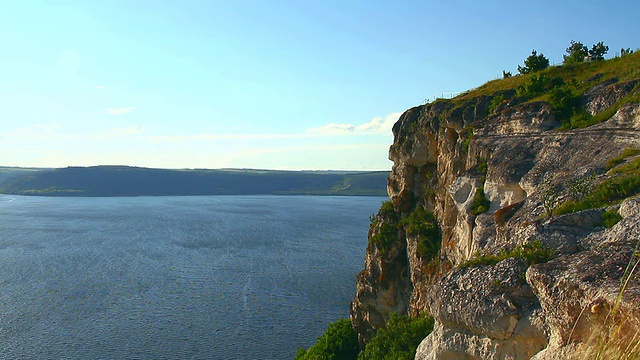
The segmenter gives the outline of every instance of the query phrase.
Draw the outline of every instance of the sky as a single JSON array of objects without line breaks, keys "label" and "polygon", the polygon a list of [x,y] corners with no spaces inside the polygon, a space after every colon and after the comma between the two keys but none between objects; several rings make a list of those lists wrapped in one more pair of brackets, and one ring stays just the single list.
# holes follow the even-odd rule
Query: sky
[{"label": "sky", "polygon": [[250,168],[296,170],[389,170],[388,149],[393,140],[391,128],[403,111],[431,99],[470,89],[501,76],[503,69],[514,73],[534,48],[558,65],[572,39],[590,46],[601,41],[610,47],[609,58],[622,48],[640,48],[640,1],[607,1],[393,1],[217,0],[36,1],[3,1],[0,17],[0,166],[45,167],[120,165],[166,168]]}]

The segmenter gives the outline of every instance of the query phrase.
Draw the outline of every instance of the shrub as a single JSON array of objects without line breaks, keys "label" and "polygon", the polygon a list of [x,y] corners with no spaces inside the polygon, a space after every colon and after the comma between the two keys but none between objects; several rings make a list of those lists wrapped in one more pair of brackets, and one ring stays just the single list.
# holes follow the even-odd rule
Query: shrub
[{"label": "shrub", "polygon": [[566,191],[569,198],[575,201],[579,201],[583,199],[592,192],[595,186],[596,173],[590,173],[584,176],[578,177],[571,181],[566,187]]},{"label": "shrub", "polygon": [[468,153],[468,151],[470,143],[474,136],[474,131],[473,127],[469,126],[466,126],[462,131],[459,135],[459,136],[461,140],[461,148],[464,153]]},{"label": "shrub", "polygon": [[357,358],[360,360],[410,360],[414,359],[417,348],[421,341],[433,330],[434,320],[430,317],[421,317],[413,318],[406,316],[398,316],[392,313],[390,318],[385,328],[379,329]]},{"label": "shrub", "polygon": [[476,170],[482,177],[481,181],[484,182],[484,178],[486,175],[488,171],[488,164],[486,159],[482,157],[478,156],[476,159],[477,161]]},{"label": "shrub", "polygon": [[554,110],[557,119],[564,125],[570,125],[572,116],[576,113],[577,107],[577,101],[580,97],[575,96],[572,90],[567,87],[559,87],[551,90],[549,94],[549,104]]},{"label": "shrub", "polygon": [[329,324],[325,333],[318,337],[316,343],[307,350],[303,348],[298,349],[295,358],[297,360],[336,359],[356,359],[358,355],[359,351],[358,339],[357,334],[353,328],[349,319],[342,318],[335,322]]},{"label": "shrub", "polygon": [[369,242],[370,245],[375,245],[383,256],[391,247],[397,236],[398,228],[396,223],[383,222],[378,233],[372,237]]},{"label": "shrub", "polygon": [[532,50],[531,55],[524,60],[524,67],[518,65],[518,70],[520,74],[526,74],[539,71],[546,69],[549,65],[549,59],[542,54],[538,55],[536,50]]},{"label": "shrub", "polygon": [[488,198],[486,198],[483,187],[478,187],[475,194],[470,207],[470,213],[476,216],[485,212],[489,210],[490,202]]},{"label": "shrub", "polygon": [[586,46],[580,42],[578,42],[571,40],[571,45],[566,49],[567,55],[563,55],[564,64],[583,62],[585,57],[589,56],[588,50]]},{"label": "shrub", "polygon": [[511,249],[503,251],[498,255],[484,254],[477,254],[471,259],[461,264],[459,268],[464,268],[473,266],[494,265],[503,260],[510,258],[523,258],[528,265],[532,265],[546,262],[554,258],[556,251],[546,246],[538,239],[536,240],[530,243],[521,244]]},{"label": "shrub", "polygon": [[383,215],[392,215],[396,212],[395,211],[393,204],[390,200],[388,200],[383,202],[382,202],[381,206],[379,210],[379,213]]},{"label": "shrub", "polygon": [[490,114],[494,112],[498,107],[502,105],[502,104],[505,100],[504,95],[499,95],[494,97],[493,97],[489,106],[488,111]]},{"label": "shrub", "polygon": [[531,99],[539,96],[549,91],[554,88],[564,85],[564,80],[560,77],[555,77],[557,76],[550,77],[544,74],[538,75],[539,74],[530,75],[526,82],[523,84],[516,86],[516,92],[517,96],[523,97],[527,99]]},{"label": "shrub", "polygon": [[405,228],[406,232],[411,235],[417,236],[418,241],[417,248],[418,256],[425,261],[429,261],[436,258],[440,249],[441,242],[441,238],[438,224],[433,214],[420,207],[416,207],[408,216],[403,219],[401,223]]}]

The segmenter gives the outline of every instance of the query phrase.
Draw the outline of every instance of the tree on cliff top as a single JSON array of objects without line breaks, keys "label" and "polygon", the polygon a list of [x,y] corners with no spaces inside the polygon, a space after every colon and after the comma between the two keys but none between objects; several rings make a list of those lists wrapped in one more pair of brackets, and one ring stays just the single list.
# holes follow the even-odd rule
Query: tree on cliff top
[{"label": "tree on cliff top", "polygon": [[563,55],[564,62],[565,64],[572,63],[583,62],[585,57],[589,56],[588,50],[586,46],[580,42],[577,42],[571,39],[571,45],[566,49],[567,55]]},{"label": "tree on cliff top", "polygon": [[609,47],[604,45],[602,41],[598,43],[592,46],[592,47],[589,51],[589,55],[593,61],[599,61],[604,60],[604,55],[608,52],[609,48]]},{"label": "tree on cliff top", "polygon": [[518,65],[518,70],[520,74],[526,74],[539,71],[546,69],[549,65],[549,59],[542,54],[537,54],[537,50],[532,50],[531,55],[524,60],[524,67]]}]

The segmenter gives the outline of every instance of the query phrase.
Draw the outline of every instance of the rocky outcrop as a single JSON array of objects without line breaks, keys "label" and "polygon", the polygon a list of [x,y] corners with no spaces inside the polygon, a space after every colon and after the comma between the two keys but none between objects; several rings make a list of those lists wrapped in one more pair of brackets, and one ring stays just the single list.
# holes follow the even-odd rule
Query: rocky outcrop
[{"label": "rocky outcrop", "polygon": [[[432,314],[436,321],[435,329],[420,345],[415,359],[564,359],[584,347],[593,328],[613,307],[630,316],[624,320],[637,325],[637,309],[640,305],[640,286],[637,275],[630,281],[622,301],[618,301],[619,283],[636,249],[640,228],[640,200],[630,199],[610,209],[625,217],[611,229],[602,228],[602,208],[551,217],[545,215],[551,200],[558,202],[575,195],[555,191],[564,184],[567,190],[576,179],[590,179],[594,184],[609,178],[605,168],[607,161],[629,148],[640,148],[640,104],[631,102],[619,107],[610,119],[587,128],[561,131],[553,109],[544,101],[525,102],[514,98],[513,92],[502,92],[491,95],[453,101],[440,101],[407,110],[393,127],[394,141],[388,155],[394,163],[387,189],[394,210],[393,219],[387,214],[378,214],[370,232],[370,240],[386,224],[393,224],[398,230],[391,244],[382,251],[379,244],[371,241],[366,253],[365,268],[358,276],[356,295],[351,305],[352,323],[365,343],[375,330],[384,326],[391,313],[417,315],[423,313]],[[410,234],[402,222],[416,207],[432,212],[437,220],[442,236],[438,258],[428,260],[419,255],[420,237]],[[555,251],[555,258],[548,262],[531,266],[522,259],[508,258],[492,265],[464,267],[460,265],[480,254],[496,254],[536,240]],[[638,90],[637,81],[621,83],[613,79],[589,89],[581,99],[583,108],[593,115],[606,111],[621,98]],[[488,199],[486,212],[476,209],[478,198]],[[507,99],[497,106],[492,101],[497,95]]]}]

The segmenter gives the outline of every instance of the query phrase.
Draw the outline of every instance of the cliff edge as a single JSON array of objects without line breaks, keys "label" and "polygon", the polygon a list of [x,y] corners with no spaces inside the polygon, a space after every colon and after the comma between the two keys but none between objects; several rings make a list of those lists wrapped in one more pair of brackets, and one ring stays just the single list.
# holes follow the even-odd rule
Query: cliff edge
[{"label": "cliff edge", "polygon": [[[640,98],[640,53],[595,64],[556,67],[534,74],[495,81],[450,100],[440,100],[407,110],[393,127],[394,141],[388,156],[394,163],[387,187],[389,200],[372,219],[364,269],[357,277],[357,290],[351,306],[351,319],[362,344],[368,341],[378,328],[383,328],[391,313],[418,315],[426,313],[435,317],[435,329],[419,346],[415,359],[565,359],[581,353],[598,341],[603,324],[614,321],[619,334],[640,330],[640,278],[633,267],[638,260],[638,242],[640,238]],[[532,92],[536,83],[543,89]]]}]

